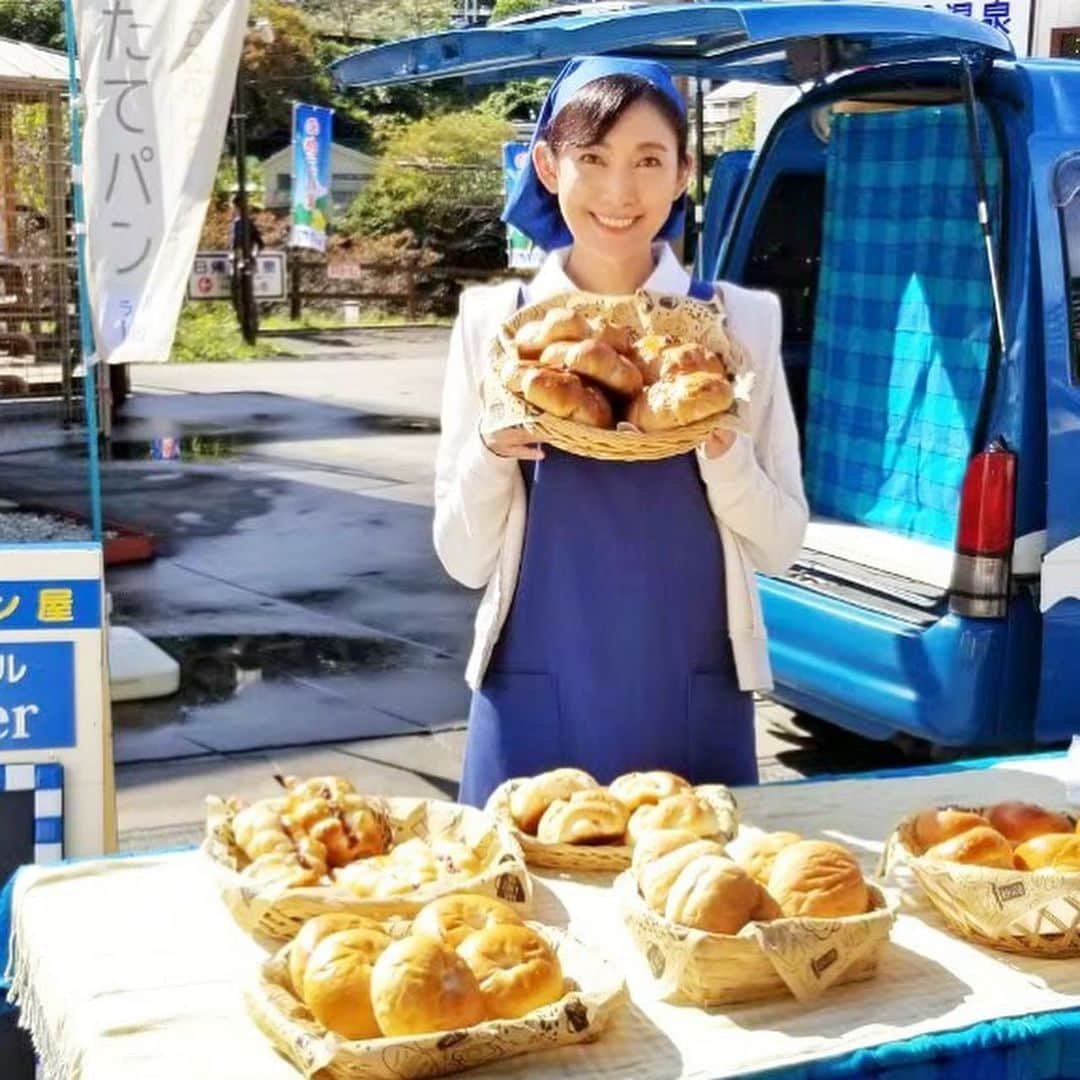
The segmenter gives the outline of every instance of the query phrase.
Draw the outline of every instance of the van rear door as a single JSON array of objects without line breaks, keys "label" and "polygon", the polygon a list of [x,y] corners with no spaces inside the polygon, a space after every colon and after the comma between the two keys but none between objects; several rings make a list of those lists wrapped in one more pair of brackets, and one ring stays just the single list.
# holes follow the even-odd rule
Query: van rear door
[{"label": "van rear door", "polygon": [[1029,144],[1038,227],[1043,303],[1047,408],[1047,550],[1041,574],[1042,652],[1036,735],[1040,742],[1067,737],[1080,729],[1080,676],[1076,664],[1080,653],[1080,136],[1034,135]]}]

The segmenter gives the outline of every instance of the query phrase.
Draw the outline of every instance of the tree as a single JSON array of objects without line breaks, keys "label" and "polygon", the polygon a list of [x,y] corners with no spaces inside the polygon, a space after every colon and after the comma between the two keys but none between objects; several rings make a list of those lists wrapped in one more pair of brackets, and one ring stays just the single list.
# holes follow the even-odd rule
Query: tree
[{"label": "tree", "polygon": [[747,99],[737,121],[725,132],[724,143],[724,150],[745,149],[753,149],[755,145],[756,123],[756,105],[757,99],[756,94]]},{"label": "tree", "polygon": [[344,229],[369,237],[409,230],[426,246],[454,255],[455,260],[491,264],[502,250],[503,232],[498,216],[503,202],[502,144],[513,137],[513,128],[505,121],[475,111],[450,113],[413,122],[389,142],[374,178],[356,199],[342,223]]},{"label": "tree", "polygon": [[556,6],[559,0],[496,0],[491,17],[492,22],[498,21],[513,16]]},{"label": "tree", "polygon": [[63,0],[0,0],[0,36],[40,46],[64,50],[65,44]]},{"label": "tree", "polygon": [[378,40],[389,40],[444,30],[450,26],[456,5],[453,0],[367,0],[359,5],[353,0],[305,0],[305,7],[318,12],[323,25],[347,36],[369,37]]}]

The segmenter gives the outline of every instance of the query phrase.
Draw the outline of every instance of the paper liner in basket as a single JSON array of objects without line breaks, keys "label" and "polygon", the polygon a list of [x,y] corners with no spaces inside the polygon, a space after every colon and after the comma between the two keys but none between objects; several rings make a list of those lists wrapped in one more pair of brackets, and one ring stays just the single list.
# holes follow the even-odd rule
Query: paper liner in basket
[{"label": "paper liner in basket", "polygon": [[[545,843],[519,829],[510,812],[510,802],[513,791],[530,778],[520,777],[505,781],[490,795],[484,812],[507,827],[523,852],[527,865],[572,871],[619,872],[631,866],[633,846],[624,844],[582,845],[559,843]],[[727,787],[717,784],[696,786],[694,791],[708,802],[714,811],[719,823],[719,831],[710,838],[724,844],[732,840],[739,828],[739,810],[734,796]]]},{"label": "paper liner in basket", "polygon": [[614,891],[626,925],[665,994],[706,1006],[746,1002],[790,994],[800,1001],[812,1001],[834,985],[873,977],[879,954],[887,942],[895,917],[895,903],[871,883],[872,909],[865,914],[836,919],[786,918],[748,925],[737,935],[716,934],[687,927],[668,921],[647,906],[631,873],[625,872],[615,880]]},{"label": "paper liner in basket", "polygon": [[[555,948],[567,979],[567,991],[560,1000],[517,1020],[491,1021],[461,1030],[409,1037],[349,1041],[325,1030],[291,991],[288,976],[288,945],[265,962],[257,983],[246,990],[245,999],[249,1015],[278,1051],[294,1063],[305,1076],[346,1080],[398,1080],[446,1075],[512,1056],[595,1041],[628,999],[622,977],[609,962],[562,930],[530,922]],[[407,924],[387,928],[394,937],[407,931]]]},{"label": "paper liner in basket", "polygon": [[[492,343],[482,390],[485,406],[481,426],[485,435],[509,426],[530,425],[554,445],[569,451],[604,458],[629,460],[658,458],[685,452],[704,441],[709,432],[720,426],[744,432],[754,377],[745,349],[725,330],[726,316],[719,298],[707,303],[689,297],[640,291],[629,296],[608,296],[579,292],[565,292],[523,308],[507,321]],[[555,307],[570,308],[587,317],[601,317],[612,324],[630,326],[637,335],[667,334],[680,341],[701,343],[723,357],[733,377],[734,405],[726,412],[680,429],[646,434],[623,422],[615,431],[598,429],[547,415],[507,389],[498,374],[504,360],[514,352],[513,337],[521,326]]]},{"label": "paper liner in basket", "polygon": [[[914,840],[914,816],[902,821],[888,841],[881,870],[901,881],[905,872],[910,872],[953,931],[981,944],[1006,951],[1033,955],[1066,957],[1080,955],[1080,873],[1009,870],[925,858]],[[986,808],[976,808],[978,814]]]},{"label": "paper liner in basket", "polygon": [[413,914],[436,897],[449,893],[475,893],[500,898],[526,913],[531,902],[532,886],[520,847],[506,826],[474,808],[436,800],[409,798],[382,799],[391,820],[394,846],[413,838],[427,839],[436,836],[461,842],[477,851],[484,867],[478,875],[433,881],[406,895],[384,899],[359,898],[343,887],[330,884],[292,889],[253,883],[238,873],[249,861],[236,843],[232,827],[233,809],[218,797],[207,799],[207,835],[202,848],[213,864],[223,900],[242,929],[281,941],[293,937],[308,918],[331,912],[347,912],[376,918]]}]

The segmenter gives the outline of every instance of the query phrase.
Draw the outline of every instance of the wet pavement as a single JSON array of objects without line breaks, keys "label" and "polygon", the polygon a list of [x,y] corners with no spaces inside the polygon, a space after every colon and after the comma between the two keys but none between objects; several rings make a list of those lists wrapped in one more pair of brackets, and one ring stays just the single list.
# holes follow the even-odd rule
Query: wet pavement
[{"label": "wet pavement", "polygon": [[[112,709],[121,821],[126,847],[156,847],[197,838],[206,793],[264,794],[273,771],[346,771],[372,790],[446,797],[455,793],[468,697],[462,678],[478,594],[457,586],[441,571],[430,542],[433,464],[446,329],[347,334],[346,344],[301,359],[259,363],[141,367],[133,372],[135,389],[102,468],[106,517],[155,533],[160,555],[151,563],[109,569],[114,622],[134,626],[179,660],[182,690],[170,699],[119,704]],[[762,780],[902,765],[906,758],[895,746],[864,741],[762,701],[757,710]],[[22,452],[4,452],[0,495],[77,510],[86,508],[84,450],[76,437],[53,432],[50,440],[30,439]]]}]

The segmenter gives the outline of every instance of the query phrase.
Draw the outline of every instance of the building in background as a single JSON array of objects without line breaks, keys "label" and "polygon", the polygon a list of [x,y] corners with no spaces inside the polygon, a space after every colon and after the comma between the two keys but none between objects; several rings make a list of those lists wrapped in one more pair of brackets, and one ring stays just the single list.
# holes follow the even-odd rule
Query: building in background
[{"label": "building in background", "polygon": [[[376,157],[334,142],[331,151],[331,198],[334,210],[339,213],[346,210],[373,175],[377,164]],[[288,144],[264,160],[263,167],[265,190],[265,204],[268,209],[287,210],[291,205],[293,153],[292,145]]]}]

